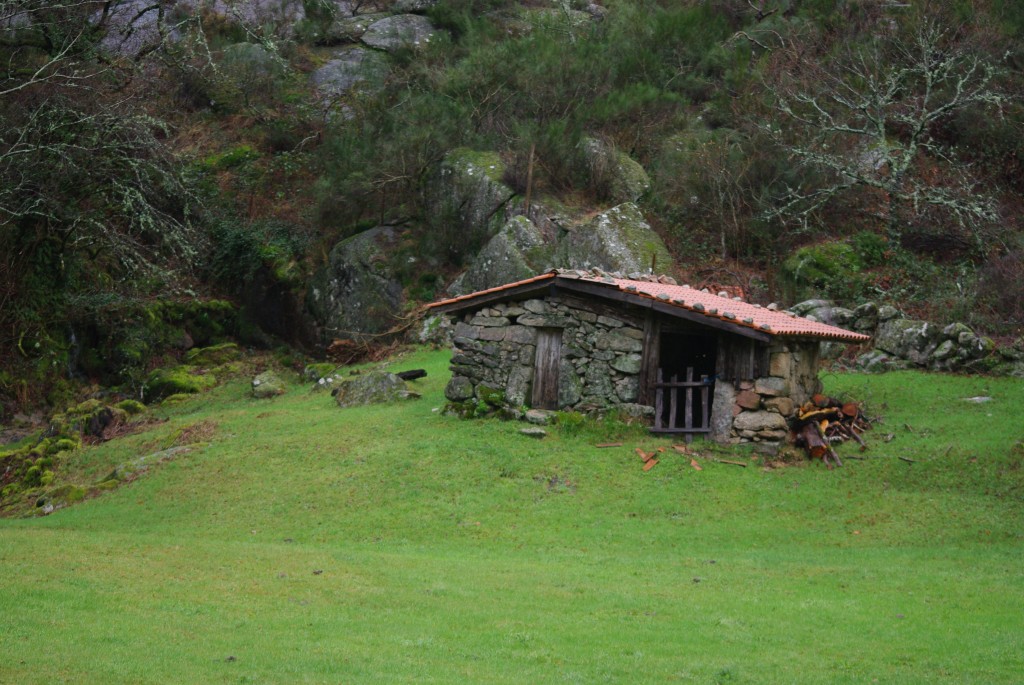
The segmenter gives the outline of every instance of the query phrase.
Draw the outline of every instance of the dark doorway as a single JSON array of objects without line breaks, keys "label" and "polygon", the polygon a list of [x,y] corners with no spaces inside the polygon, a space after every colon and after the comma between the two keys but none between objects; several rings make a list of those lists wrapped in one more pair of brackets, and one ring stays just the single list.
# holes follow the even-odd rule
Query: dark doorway
[{"label": "dark doorway", "polygon": [[532,408],[558,410],[558,386],[562,336],[562,329],[552,328],[543,328],[538,330],[536,346],[534,375],[531,402]]},{"label": "dark doorway", "polygon": [[716,369],[717,349],[717,340],[714,336],[685,333],[663,332],[660,336],[659,366],[655,386],[655,419],[654,432],[685,433],[689,442],[693,434],[710,433],[710,418]]}]

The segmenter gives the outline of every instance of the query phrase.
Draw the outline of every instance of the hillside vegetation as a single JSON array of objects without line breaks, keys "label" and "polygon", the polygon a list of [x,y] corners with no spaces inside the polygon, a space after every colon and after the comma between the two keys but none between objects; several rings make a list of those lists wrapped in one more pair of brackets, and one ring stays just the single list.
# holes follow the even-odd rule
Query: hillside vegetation
[{"label": "hillside vegetation", "polygon": [[[868,298],[896,304],[923,318],[964,321],[993,336],[1019,337],[1022,320],[1020,231],[1023,13],[1016,2],[901,3],[800,0],[673,2],[610,0],[601,4],[497,0],[209,2],[185,0],[164,6],[133,2],[1,0],[0,19],[0,390],[7,413],[44,402],[60,409],[82,383],[116,384],[137,396],[150,369],[180,356],[187,348],[234,338],[263,347],[281,340],[315,351],[332,338],[379,332],[418,304],[441,295],[496,229],[460,223],[456,198],[438,199],[438,166],[453,149],[493,154],[496,182],[554,225],[570,227],[623,200],[623,170],[638,162],[650,181],[626,183],[689,283],[738,286],[758,301],[828,295],[850,306]],[[364,292],[350,295],[378,318],[340,327],[310,304],[329,255],[347,237],[377,240],[387,228],[385,247],[344,252],[353,264],[382,278],[380,303]],[[432,30],[427,39],[384,47],[362,35],[368,23],[391,16]]]},{"label": "hillside vegetation", "polygon": [[[296,384],[276,400],[252,400],[247,383],[233,382],[156,413],[168,420],[143,432],[84,449],[67,478],[83,484],[97,482],[115,466],[172,445],[192,445],[132,482],[40,519],[0,520],[0,647],[5,655],[0,680],[22,683],[544,682],[857,683],[863,682],[1016,683],[1024,666],[1020,644],[1024,454],[1016,412],[1024,399],[1019,382],[911,373],[826,376],[826,391],[862,397],[885,420],[867,435],[872,447],[859,462],[843,451],[846,467],[829,471],[819,462],[771,468],[748,453],[728,453],[748,468],[712,461],[723,453],[701,446],[694,457],[667,451],[648,473],[633,450],[669,445],[623,425],[582,422],[570,416],[542,441],[520,435],[518,422],[457,420],[432,411],[442,403],[447,353],[423,350],[390,362],[393,369],[423,367],[430,375],[414,383],[424,398],[397,404],[340,410],[328,395]],[[610,439],[623,442],[621,448],[595,448]]]}]

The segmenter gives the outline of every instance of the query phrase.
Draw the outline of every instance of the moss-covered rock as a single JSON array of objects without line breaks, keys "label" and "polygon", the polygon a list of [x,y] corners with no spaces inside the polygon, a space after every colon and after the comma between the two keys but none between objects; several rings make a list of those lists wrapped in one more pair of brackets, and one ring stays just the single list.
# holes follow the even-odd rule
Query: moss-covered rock
[{"label": "moss-covered rock", "polygon": [[616,206],[596,216],[589,224],[569,231],[558,247],[556,258],[558,265],[567,268],[597,268],[626,274],[647,273],[653,260],[659,272],[672,272],[673,260],[662,240],[647,222],[638,206],[630,202]]},{"label": "moss-covered rock", "polygon": [[251,383],[252,392],[252,396],[258,399],[264,399],[281,395],[285,393],[286,389],[284,381],[272,370],[268,370],[254,377]]},{"label": "moss-covered rock", "polygon": [[306,300],[308,309],[321,329],[324,342],[336,337],[339,331],[378,333],[389,329],[395,325],[394,314],[402,310],[404,300],[402,283],[394,268],[391,259],[399,239],[398,231],[392,227],[380,226],[363,232],[339,243],[332,249],[327,263],[316,273],[311,281]]},{"label": "moss-covered rock", "polygon": [[459,295],[482,290],[531,277],[549,266],[545,259],[550,253],[542,249],[546,245],[544,237],[533,223],[526,216],[515,216],[508,220],[501,229],[472,260],[468,268],[449,288],[450,294]]},{"label": "moss-covered rock", "polygon": [[178,405],[190,399],[193,395],[186,393],[178,393],[167,396],[160,401],[160,406],[165,407],[170,407]]},{"label": "moss-covered rock", "polygon": [[302,374],[302,380],[309,382],[316,382],[332,374],[339,366],[332,362],[323,362],[305,365]]},{"label": "moss-covered rock", "polygon": [[415,393],[409,391],[405,381],[394,374],[385,372],[371,372],[340,383],[335,392],[335,399],[339,407],[347,407],[390,402],[420,397]]},{"label": "moss-covered rock", "polygon": [[189,365],[201,367],[214,367],[238,361],[242,356],[242,352],[236,343],[229,342],[202,348],[194,348],[187,353],[186,360]]},{"label": "moss-covered rock", "polygon": [[616,203],[635,202],[650,189],[650,178],[642,166],[623,152],[599,139],[587,138],[580,142],[585,169],[585,175],[593,186],[603,188],[609,199]]},{"label": "moss-covered rock", "polygon": [[202,392],[216,385],[216,379],[212,374],[206,373],[195,367],[186,365],[155,370],[146,381],[143,390],[144,399],[148,402],[153,402],[177,394],[194,394]]},{"label": "moss-covered rock", "polygon": [[116,404],[115,407],[125,412],[129,416],[134,416],[145,412],[147,408],[144,404],[136,400],[130,399],[126,399]]},{"label": "moss-covered rock", "polygon": [[483,384],[476,386],[476,394],[479,399],[488,405],[495,408],[503,406],[505,402],[505,392],[499,389],[493,388]]}]

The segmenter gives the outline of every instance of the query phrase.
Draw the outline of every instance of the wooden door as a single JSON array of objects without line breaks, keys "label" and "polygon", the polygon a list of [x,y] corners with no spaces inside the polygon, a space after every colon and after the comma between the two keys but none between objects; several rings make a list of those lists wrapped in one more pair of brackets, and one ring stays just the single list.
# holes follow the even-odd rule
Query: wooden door
[{"label": "wooden door", "polygon": [[538,329],[536,348],[535,364],[531,404],[533,408],[554,410],[558,410],[558,385],[562,335],[562,329]]}]

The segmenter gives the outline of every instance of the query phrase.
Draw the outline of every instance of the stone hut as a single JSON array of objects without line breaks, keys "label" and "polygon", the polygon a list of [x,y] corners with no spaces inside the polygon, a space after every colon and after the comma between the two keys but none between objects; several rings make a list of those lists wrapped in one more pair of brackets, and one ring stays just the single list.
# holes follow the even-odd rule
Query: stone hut
[{"label": "stone hut", "polygon": [[553,271],[536,277],[431,304],[432,311],[450,316],[454,324],[453,376],[445,392],[451,403],[484,402],[511,407],[585,411],[618,408],[633,414],[650,416],[653,432],[703,435],[724,442],[779,441],[786,437],[788,418],[821,387],[817,378],[820,342],[862,343],[870,337],[781,311],[679,285],[668,277],[623,278],[598,272]]}]

